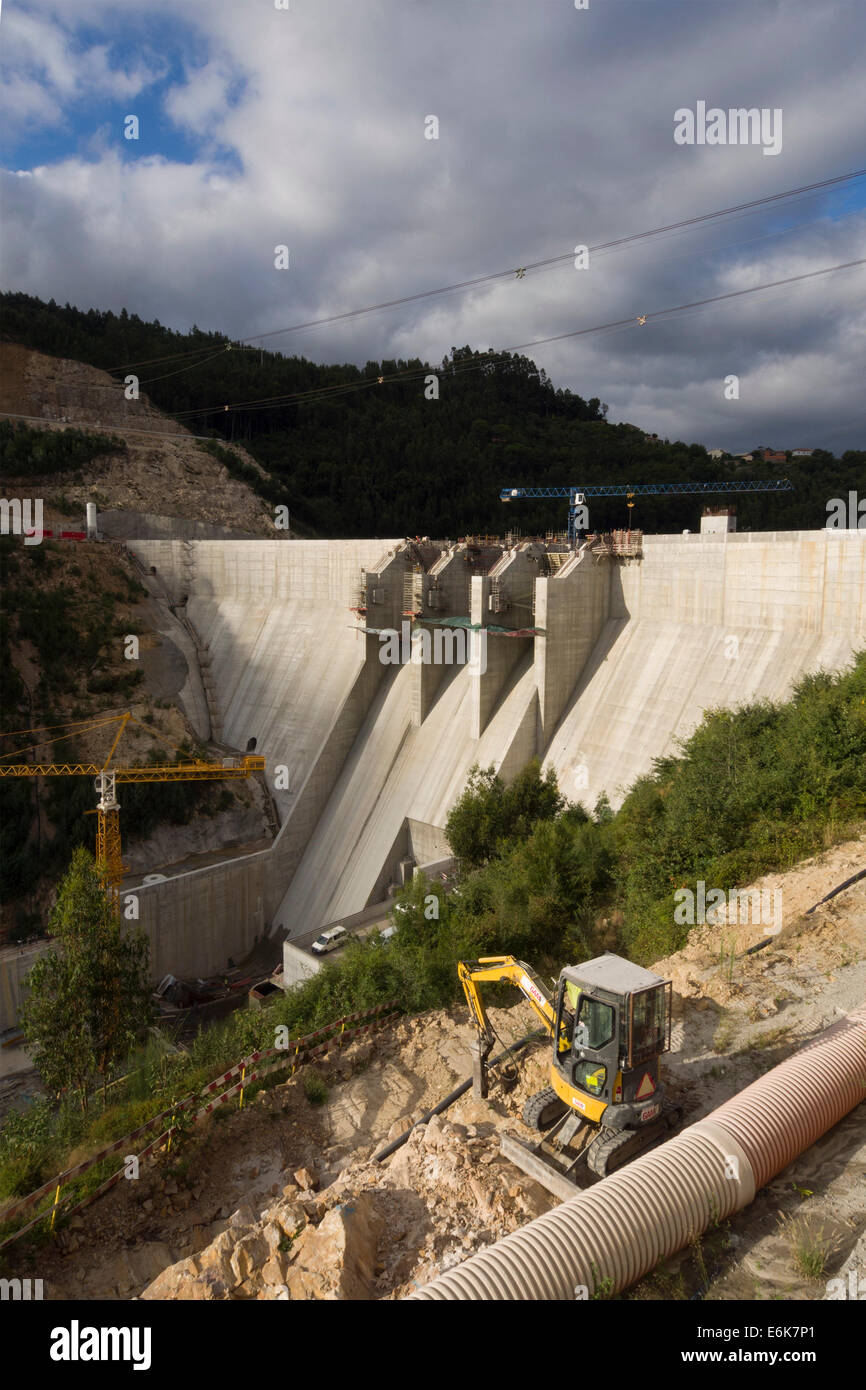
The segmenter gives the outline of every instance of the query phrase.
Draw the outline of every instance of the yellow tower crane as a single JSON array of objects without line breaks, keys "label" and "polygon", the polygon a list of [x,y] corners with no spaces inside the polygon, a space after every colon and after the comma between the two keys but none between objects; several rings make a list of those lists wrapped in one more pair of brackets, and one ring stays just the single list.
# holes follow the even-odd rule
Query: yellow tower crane
[{"label": "yellow tower crane", "polygon": [[[72,733],[63,734],[0,757],[0,777],[93,776],[99,798],[97,806],[96,860],[109,893],[117,894],[125,869],[122,861],[119,813],[120,807],[116,794],[117,785],[123,783],[144,783],[238,779],[266,769],[264,757],[249,754],[214,763],[198,759],[185,762],[139,766],[110,765],[121,736],[130,721],[155,738],[154,732],[127,712],[120,716],[15,732],[36,734],[52,732],[56,729],[73,729]],[[54,743],[114,724],[120,725],[103,765],[92,763],[13,763],[5,760],[30,751],[44,743]]]}]

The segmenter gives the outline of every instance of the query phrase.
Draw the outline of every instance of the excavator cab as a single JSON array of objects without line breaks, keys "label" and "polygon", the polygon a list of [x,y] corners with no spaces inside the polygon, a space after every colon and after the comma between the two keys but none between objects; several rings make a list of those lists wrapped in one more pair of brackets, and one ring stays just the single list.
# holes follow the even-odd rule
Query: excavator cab
[{"label": "excavator cab", "polygon": [[671,984],[654,973],[608,953],[576,967],[565,967],[560,976],[555,997],[554,1055],[551,1082],[560,1099],[594,1123],[618,1129],[640,1127],[660,1113],[661,1105],[657,1059],[670,1047]]}]

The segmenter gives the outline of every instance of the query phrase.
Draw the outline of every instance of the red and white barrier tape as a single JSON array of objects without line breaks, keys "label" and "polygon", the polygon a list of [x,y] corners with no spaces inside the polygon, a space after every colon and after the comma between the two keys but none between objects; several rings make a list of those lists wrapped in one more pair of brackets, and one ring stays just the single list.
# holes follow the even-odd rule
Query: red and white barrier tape
[{"label": "red and white barrier tape", "polygon": [[[252,1054],[199,1092],[186,1097],[95,1155],[50,1180],[0,1216],[0,1222],[5,1223],[52,1191],[68,1183],[152,1128],[168,1116],[174,1117],[224,1082],[244,1072],[248,1063],[273,1056],[277,1059],[269,1066],[242,1076],[241,1080],[210,1101],[203,1109],[194,1113],[193,1120],[197,1122],[211,1113],[220,1105],[279,1067],[291,1063],[296,1067],[326,1053],[331,1045],[364,1034],[397,1018],[401,1011],[392,1002],[349,1016],[303,1038],[290,1041],[285,1048],[271,1048]],[[100,1197],[121,1179],[126,1165],[72,1208],[63,1208],[61,1203],[54,1203],[0,1243],[0,1249],[19,1238],[55,1210],[68,1216]],[[139,1162],[148,1157],[175,1133],[177,1126],[173,1124],[136,1156]],[[371,1021],[352,1029],[341,1027],[346,1021],[372,1016]],[[339,1026],[341,1031],[312,1047],[304,1046],[308,1041],[332,1032]]]}]

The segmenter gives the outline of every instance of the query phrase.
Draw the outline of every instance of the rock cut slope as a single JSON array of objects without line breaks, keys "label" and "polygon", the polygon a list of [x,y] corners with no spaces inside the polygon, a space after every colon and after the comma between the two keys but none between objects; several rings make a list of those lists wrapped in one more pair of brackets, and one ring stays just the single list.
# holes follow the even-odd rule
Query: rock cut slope
[{"label": "rock cut slope", "polygon": [[[118,436],[125,442],[125,452],[99,458],[80,481],[65,474],[37,480],[47,504],[58,495],[77,505],[81,527],[87,501],[97,500],[101,509],[118,509],[172,516],[228,527],[255,535],[275,537],[271,513],[247,483],[232,478],[223,464],[205,452],[189,431],[153,406],[143,391],[138,400],[126,400],[123,386],[106,372],[70,359],[54,357],[11,343],[0,343],[0,414],[25,417],[32,428],[75,429]],[[261,474],[260,466],[239,446],[231,446],[240,459]],[[32,493],[34,479],[29,478],[25,487]]]}]

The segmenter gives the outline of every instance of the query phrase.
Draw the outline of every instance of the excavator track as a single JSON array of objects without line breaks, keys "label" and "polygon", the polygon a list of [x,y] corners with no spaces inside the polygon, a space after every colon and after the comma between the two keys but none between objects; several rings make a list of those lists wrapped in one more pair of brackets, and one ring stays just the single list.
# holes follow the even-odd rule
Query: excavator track
[{"label": "excavator track", "polygon": [[524,1105],[522,1115],[523,1122],[528,1127],[540,1133],[546,1132],[564,1115],[568,1108],[552,1087],[548,1087],[528,1099]]},{"label": "excavator track", "polygon": [[639,1130],[602,1130],[589,1146],[587,1156],[587,1166],[596,1177],[605,1178],[641,1154],[663,1142],[677,1126],[682,1115],[678,1107],[671,1107],[653,1124]]}]

